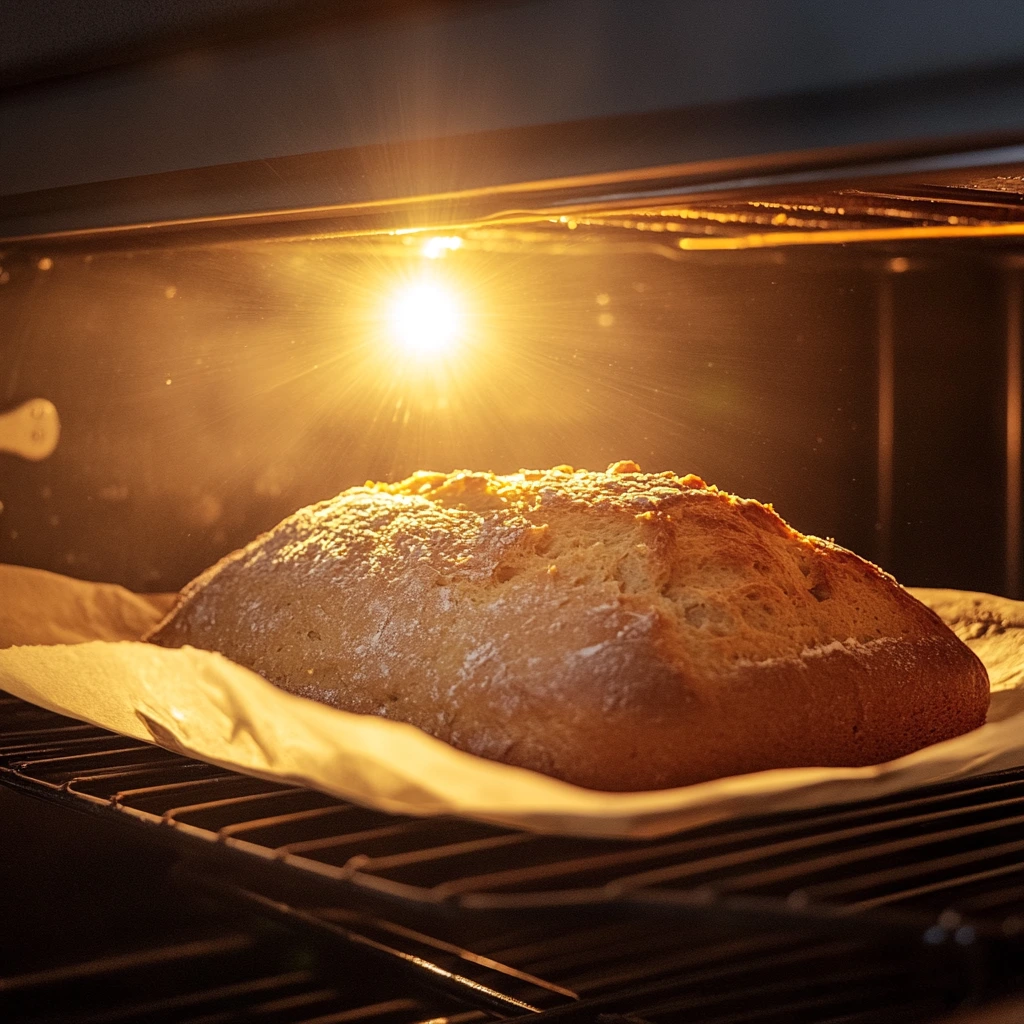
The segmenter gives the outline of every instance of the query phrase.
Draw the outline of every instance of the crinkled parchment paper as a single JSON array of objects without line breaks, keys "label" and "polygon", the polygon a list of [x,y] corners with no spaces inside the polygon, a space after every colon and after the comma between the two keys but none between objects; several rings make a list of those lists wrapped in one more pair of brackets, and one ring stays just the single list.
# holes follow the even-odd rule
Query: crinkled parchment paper
[{"label": "crinkled parchment paper", "polygon": [[1024,603],[986,595],[923,589],[914,594],[937,610],[986,663],[994,696],[987,725],[973,732],[882,765],[856,769],[783,769],[724,779],[673,790],[630,794],[599,793],[462,753],[412,727],[375,717],[349,714],[286,693],[219,655],[192,649],[166,649],[133,641],[160,618],[172,598],[165,595],[139,596],[109,585],[88,584],[29,569],[0,565],[0,649],[0,689],[54,711],[221,765],[267,778],[306,785],[367,806],[410,815],[453,814],[536,831],[607,837],[653,837],[724,819],[876,797],[916,786],[1024,764]]}]

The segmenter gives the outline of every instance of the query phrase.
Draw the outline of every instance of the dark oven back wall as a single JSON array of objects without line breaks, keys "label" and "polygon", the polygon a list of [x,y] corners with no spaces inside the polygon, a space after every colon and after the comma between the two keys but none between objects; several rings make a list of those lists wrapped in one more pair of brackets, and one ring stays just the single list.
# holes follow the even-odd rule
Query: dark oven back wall
[{"label": "dark oven back wall", "polygon": [[[297,508],[369,479],[396,479],[422,468],[508,471],[566,463],[594,469],[628,457],[650,471],[694,472],[728,490],[770,502],[797,528],[835,540],[879,562],[905,583],[1016,593],[1020,565],[1007,566],[1007,406],[1008,310],[1019,293],[1005,253],[951,246],[925,248],[917,255],[818,246],[781,253],[688,253],[523,232],[484,232],[457,248],[436,247],[425,259],[422,239],[263,243],[89,254],[8,253],[0,284],[0,412],[38,395],[56,403],[64,430],[53,456],[34,464],[0,452],[0,560],[145,590],[172,590]],[[425,279],[454,291],[463,312],[458,345],[442,357],[419,358],[396,346],[389,321],[391,296]]]}]

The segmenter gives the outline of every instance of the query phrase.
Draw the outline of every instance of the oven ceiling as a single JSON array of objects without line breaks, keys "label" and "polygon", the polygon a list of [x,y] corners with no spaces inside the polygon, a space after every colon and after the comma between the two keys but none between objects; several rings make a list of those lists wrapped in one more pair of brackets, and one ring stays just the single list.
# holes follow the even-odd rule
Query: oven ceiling
[{"label": "oven ceiling", "polygon": [[0,5],[0,89],[165,56],[189,50],[278,34],[323,21],[399,15],[466,0],[176,0],[172,3],[131,0],[33,0]]},{"label": "oven ceiling", "polygon": [[[266,0],[219,0],[214,4],[130,5],[136,15],[112,18],[123,3],[78,4],[62,0],[37,19],[40,33],[27,30],[21,5],[4,5],[2,15],[16,30],[4,38],[0,71],[23,84],[0,93],[0,239],[305,210],[334,212],[419,197],[496,193],[479,213],[562,200],[676,189],[698,192],[795,185],[806,193],[806,181],[969,168],[973,179],[986,177],[983,167],[1020,161],[1024,132],[1024,6],[1014,0],[859,0],[854,9],[843,0],[532,0],[498,2],[280,3],[271,22],[261,15]],[[56,10],[75,28],[39,39]],[[94,71],[57,77],[61,70],[102,65]]]}]

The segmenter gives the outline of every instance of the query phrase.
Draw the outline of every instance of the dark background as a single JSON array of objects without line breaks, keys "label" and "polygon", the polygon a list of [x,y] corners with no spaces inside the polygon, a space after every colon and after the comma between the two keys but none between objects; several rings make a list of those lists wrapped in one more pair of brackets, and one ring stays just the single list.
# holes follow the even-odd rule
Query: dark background
[{"label": "dark background", "polygon": [[[628,457],[650,471],[694,472],[732,492],[770,502],[799,530],[829,537],[880,563],[905,583],[1004,592],[1013,587],[1004,558],[1006,253],[960,243],[934,243],[893,267],[891,254],[859,247],[817,246],[780,252],[672,253],[655,245],[612,245],[581,230],[485,231],[442,261],[424,260],[418,239],[235,243],[217,246],[55,255],[51,269],[40,270],[35,255],[5,265],[10,277],[0,290],[0,409],[39,395],[55,402],[64,432],[54,456],[34,465],[0,453],[0,560],[146,590],[172,590],[297,508],[369,479],[398,479],[420,468],[513,470],[564,463],[596,469]],[[441,369],[411,365],[391,348],[379,312],[395,284],[426,271],[456,284],[468,302],[469,331],[463,351]],[[892,508],[879,508],[877,435],[880,292],[892,288],[895,388]]]}]

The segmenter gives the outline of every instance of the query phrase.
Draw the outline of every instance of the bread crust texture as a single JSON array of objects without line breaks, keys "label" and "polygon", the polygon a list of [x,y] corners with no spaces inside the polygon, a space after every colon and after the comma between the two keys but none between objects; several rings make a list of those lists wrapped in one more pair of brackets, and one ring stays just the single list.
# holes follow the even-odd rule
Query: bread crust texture
[{"label": "bread crust texture", "polygon": [[602,473],[559,468],[501,476],[480,472],[420,473],[395,484],[370,483],[299,511],[188,584],[175,607],[149,638],[153,643],[216,650],[288,691],[344,709],[409,723],[462,750],[602,791],[635,791],[673,787],[764,769],[809,766],[862,766],[886,761],[983,725],[989,701],[988,677],[980,661],[934,614],[877,567],[836,544],[793,531],[768,505],[730,495],[693,476],[642,473],[633,462],[619,462]]}]

